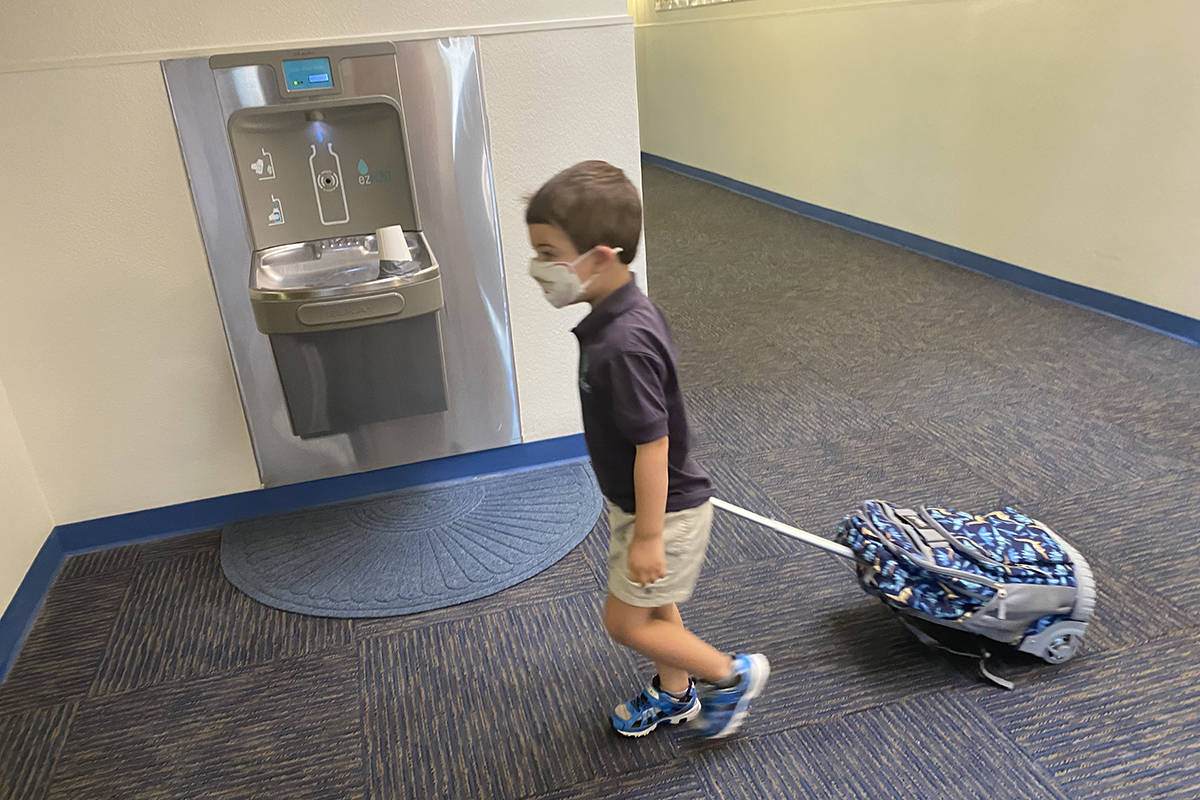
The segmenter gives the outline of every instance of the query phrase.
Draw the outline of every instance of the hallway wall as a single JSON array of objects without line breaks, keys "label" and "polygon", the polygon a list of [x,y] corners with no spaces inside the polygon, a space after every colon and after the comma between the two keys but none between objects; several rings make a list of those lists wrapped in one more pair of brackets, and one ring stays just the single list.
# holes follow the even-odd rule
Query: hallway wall
[{"label": "hallway wall", "polygon": [[1012,0],[751,0],[655,13],[652,0],[630,0],[636,31],[643,150],[799,199],[1067,280],[1200,319],[1200,229],[1193,214],[1200,180],[1200,70],[1196,70],[1196,42],[1200,36],[1200,5],[1186,0],[1062,0],[1053,3]]}]

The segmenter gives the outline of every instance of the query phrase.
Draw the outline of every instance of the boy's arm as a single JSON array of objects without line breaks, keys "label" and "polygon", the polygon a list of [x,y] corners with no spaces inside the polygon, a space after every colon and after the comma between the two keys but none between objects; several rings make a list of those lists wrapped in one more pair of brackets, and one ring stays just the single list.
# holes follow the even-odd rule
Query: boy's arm
[{"label": "boy's arm", "polygon": [[635,350],[621,353],[607,364],[609,383],[611,387],[614,414],[620,432],[636,446],[633,470],[636,509],[633,538],[629,546],[628,567],[629,579],[636,584],[647,585],[666,575],[663,533],[668,492],[669,421],[664,389],[667,366],[648,344],[645,351]]},{"label": "boy's arm", "polygon": [[662,540],[668,491],[668,466],[669,438],[663,437],[654,441],[637,446],[634,465],[634,483],[636,507],[634,534],[629,550],[629,577],[636,584],[648,584],[666,575],[664,546]]}]

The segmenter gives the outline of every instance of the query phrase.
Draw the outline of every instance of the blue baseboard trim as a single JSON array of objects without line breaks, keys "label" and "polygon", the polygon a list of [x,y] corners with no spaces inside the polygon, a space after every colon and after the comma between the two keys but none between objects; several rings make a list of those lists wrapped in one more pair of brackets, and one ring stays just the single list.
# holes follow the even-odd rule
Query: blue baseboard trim
[{"label": "blue baseboard trim", "polygon": [[55,531],[52,531],[38,552],[0,619],[0,682],[6,676],[33,624],[41,608],[47,592],[54,581],[65,558],[60,539]]},{"label": "blue baseboard trim", "polygon": [[1060,279],[898,229],[796,199],[713,172],[648,153],[642,153],[643,163],[663,168],[688,177],[694,178],[803,216],[901,247],[947,263],[1012,283],[1044,295],[1127,321],[1200,347],[1200,320],[1106,292]]},{"label": "blue baseboard trim", "polygon": [[368,472],[210,498],[57,526],[52,530],[0,619],[0,681],[6,676],[38,614],[47,593],[64,561],[71,555],[219,528],[237,521],[342,502],[402,489],[549,466],[588,457],[583,435],[573,435]]},{"label": "blue baseboard trim", "polygon": [[546,465],[556,462],[585,457],[588,453],[581,434],[354,474],[222,496],[69,524],[56,527],[64,550],[68,555],[140,542],[152,539],[214,529],[240,520],[315,507],[401,489]]}]

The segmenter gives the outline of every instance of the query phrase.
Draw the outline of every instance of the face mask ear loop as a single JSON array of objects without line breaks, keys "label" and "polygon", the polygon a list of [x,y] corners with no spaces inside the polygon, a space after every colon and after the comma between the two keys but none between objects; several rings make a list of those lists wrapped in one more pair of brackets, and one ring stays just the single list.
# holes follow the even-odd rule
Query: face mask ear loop
[{"label": "face mask ear loop", "polygon": [[[585,259],[599,247],[599,245],[592,248],[582,255],[581,255],[579,259],[571,264],[572,270],[574,270],[574,265],[581,262]],[[610,248],[615,256],[625,251],[622,247],[610,247]]]},{"label": "face mask ear loop", "polygon": [[[594,247],[571,264],[570,269],[573,273],[575,270],[575,265],[586,259],[588,256],[598,248]],[[580,293],[586,290],[598,275],[594,274],[586,280],[580,283]],[[623,252],[623,248],[620,247],[610,248],[615,255]]]}]

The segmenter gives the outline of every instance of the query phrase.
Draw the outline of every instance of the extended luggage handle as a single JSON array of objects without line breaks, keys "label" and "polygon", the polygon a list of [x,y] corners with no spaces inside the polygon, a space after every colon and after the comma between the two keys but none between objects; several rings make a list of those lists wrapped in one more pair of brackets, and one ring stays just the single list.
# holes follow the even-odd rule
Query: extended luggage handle
[{"label": "extended luggage handle", "polygon": [[854,551],[848,547],[800,529],[755,513],[731,504],[716,498],[712,498],[712,502],[715,507],[765,526],[781,534],[801,541],[824,550],[840,557],[855,561],[856,557]]}]

